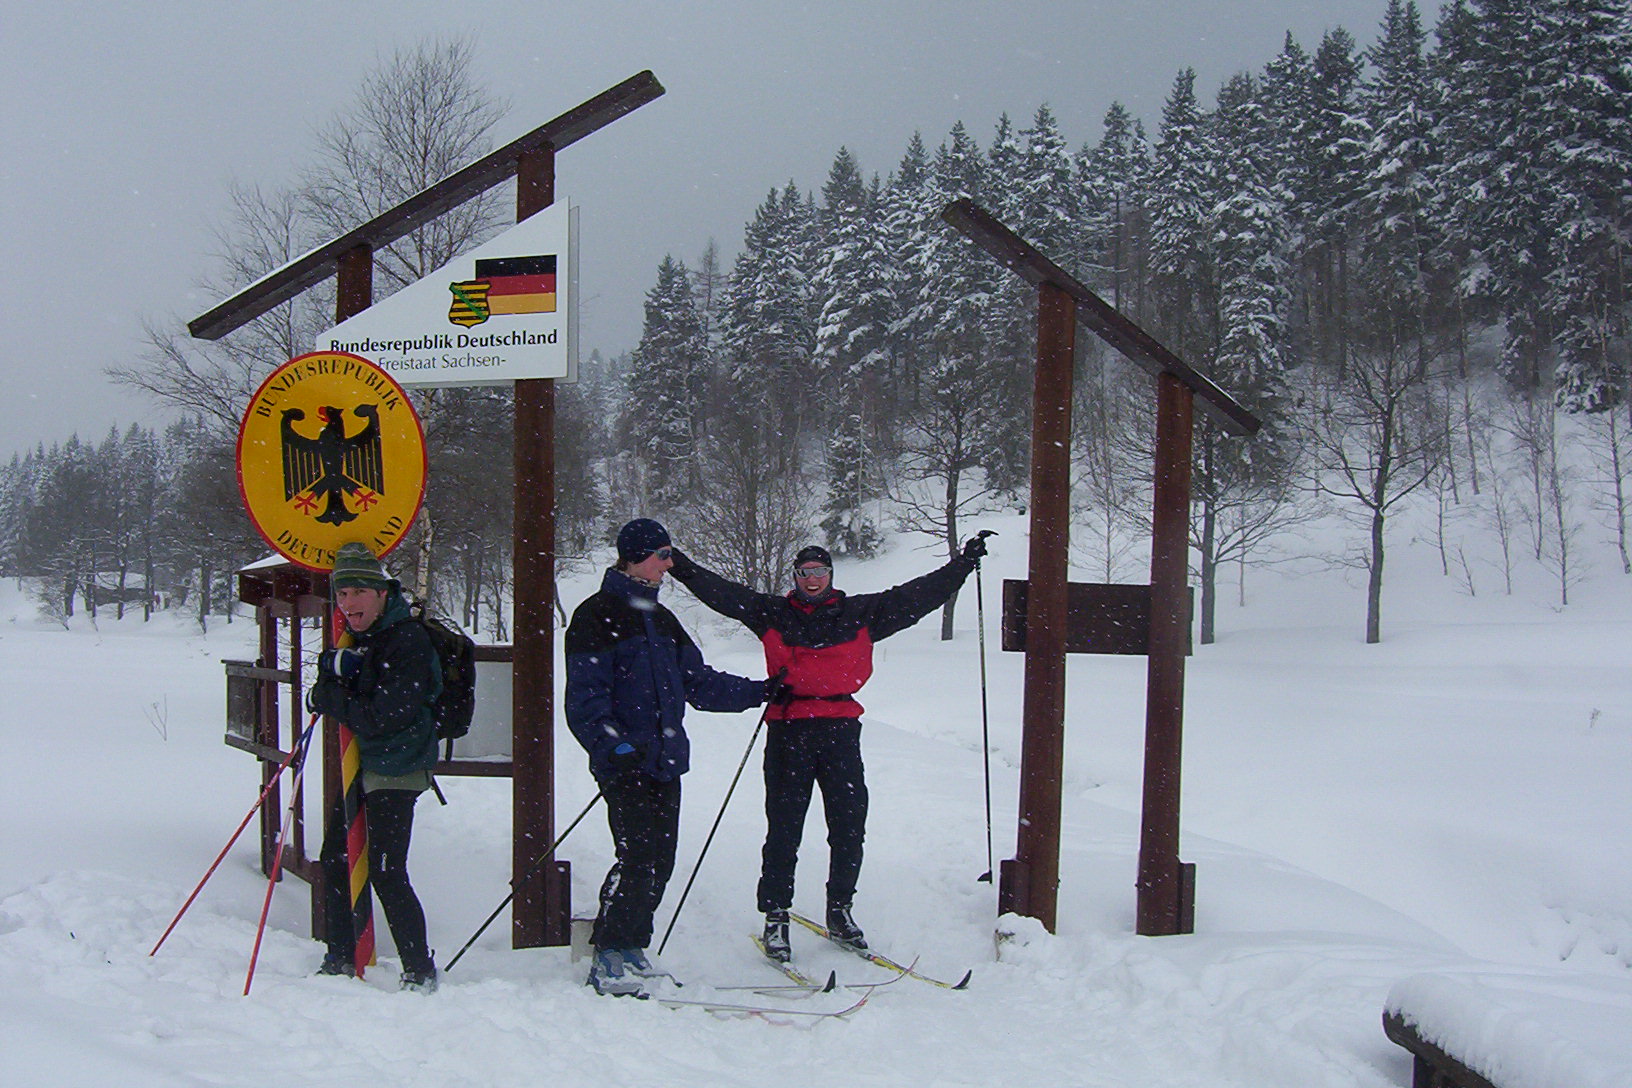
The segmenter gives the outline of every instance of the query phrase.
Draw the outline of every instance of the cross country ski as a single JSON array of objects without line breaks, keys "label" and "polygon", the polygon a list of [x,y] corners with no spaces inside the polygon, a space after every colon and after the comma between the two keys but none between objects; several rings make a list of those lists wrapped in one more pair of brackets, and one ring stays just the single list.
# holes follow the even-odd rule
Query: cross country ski
[{"label": "cross country ski", "polygon": [[789,919],[799,924],[848,952],[877,965],[941,988],[956,990],[966,990],[972,978],[972,969],[966,971],[956,983],[948,982],[916,971],[916,959],[912,965],[902,965],[872,950],[861,948],[833,937],[825,926],[796,912],[789,911]]}]

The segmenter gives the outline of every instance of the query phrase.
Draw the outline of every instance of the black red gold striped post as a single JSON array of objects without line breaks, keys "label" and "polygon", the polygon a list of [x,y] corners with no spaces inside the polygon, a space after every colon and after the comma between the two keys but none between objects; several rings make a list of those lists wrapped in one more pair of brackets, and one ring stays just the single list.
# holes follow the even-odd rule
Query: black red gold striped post
[{"label": "black red gold striped post", "polygon": [[[346,828],[347,867],[354,939],[353,963],[358,977],[363,978],[367,967],[375,964],[375,939],[369,878],[367,821],[359,749],[354,734],[341,722],[337,727],[339,754],[340,784]],[[367,308],[372,302],[372,247],[364,243],[343,254],[338,263],[337,280],[336,321],[341,322]],[[333,614],[333,642],[336,647],[350,646],[353,640],[337,607]]]}]

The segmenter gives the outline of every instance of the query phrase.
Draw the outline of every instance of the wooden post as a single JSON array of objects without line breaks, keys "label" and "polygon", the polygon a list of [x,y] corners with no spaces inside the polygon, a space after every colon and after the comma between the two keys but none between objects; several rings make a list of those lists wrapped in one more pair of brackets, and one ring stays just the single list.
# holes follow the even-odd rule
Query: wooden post
[{"label": "wooden post", "polygon": [[1179,859],[1179,812],[1186,628],[1189,621],[1186,596],[1194,393],[1176,377],[1165,372],[1157,377],[1157,403],[1147,700],[1146,750],[1137,903],[1137,932],[1142,935],[1170,935],[1193,931],[1193,875],[1184,872]]},{"label": "wooden post", "polygon": [[[974,202],[961,198],[946,205],[941,216],[1040,291],[1037,422],[1034,426],[1031,603],[1026,626],[1026,681],[1022,759],[1020,857],[1005,863],[999,907],[1041,919],[1052,931],[1057,878],[1060,762],[1063,746],[1056,738],[1031,736],[1062,724],[1064,632],[1057,635],[1061,649],[1048,649],[1056,674],[1040,659],[1035,662],[1057,606],[1063,624],[1068,481],[1062,469],[1059,495],[1048,494],[1041,474],[1044,461],[1066,465],[1069,430],[1070,351],[1064,352],[1065,380],[1052,394],[1054,409],[1065,413],[1065,425],[1056,435],[1044,436],[1042,410],[1047,315],[1062,295],[1075,303],[1077,319],[1111,346],[1151,373],[1158,383],[1156,484],[1148,645],[1147,741],[1143,831],[1140,852],[1137,929],[1142,934],[1171,934],[1193,930],[1194,866],[1178,862],[1180,749],[1183,696],[1183,658],[1188,632],[1187,552],[1192,424],[1196,401],[1228,434],[1251,435],[1262,423],[1203,374],[1195,370]],[[1042,598],[1056,588],[1043,582],[1042,556],[1057,546],[1060,605]],[[1045,707],[1045,688],[1055,674],[1062,688]],[[1056,521],[1043,519],[1044,502],[1060,505]],[[1052,783],[1033,779],[1051,773]]]},{"label": "wooden post", "polygon": [[[513,778],[513,868],[512,946],[517,948],[567,944],[570,939],[570,870],[564,861],[546,865],[530,879],[520,880],[554,840],[554,619],[553,614],[555,541],[554,384],[548,379],[517,380],[514,387],[514,531]],[[554,204],[554,149],[549,145],[519,156],[517,175],[517,222]]]},{"label": "wooden post", "polygon": [[1028,609],[1024,673],[1023,732],[1016,860],[1001,867],[1000,908],[1038,918],[1051,933],[1056,930],[1064,724],[1070,476],[1070,436],[1076,303],[1068,293],[1050,282],[1039,285],[1037,364],[1034,383]]}]

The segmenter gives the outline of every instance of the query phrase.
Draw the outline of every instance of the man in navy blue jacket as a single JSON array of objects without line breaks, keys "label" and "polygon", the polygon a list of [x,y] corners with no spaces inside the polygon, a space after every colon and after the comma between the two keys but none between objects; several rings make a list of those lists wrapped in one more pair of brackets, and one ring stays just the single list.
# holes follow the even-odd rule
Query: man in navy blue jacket
[{"label": "man in navy blue jacket", "polygon": [[576,608],[564,638],[567,670],[565,712],[568,726],[588,754],[591,771],[605,799],[617,858],[602,886],[593,935],[595,957],[587,982],[601,994],[639,994],[643,979],[659,973],[645,952],[653,931],[653,918],[674,865],[681,795],[680,777],[689,769],[689,742],[683,724],[686,703],[702,710],[738,712],[764,703],[768,683],[711,670],[675,616],[657,602],[660,583],[673,562],[669,535],[657,521],[637,518],[624,526],[618,536],[618,564],[605,573],[601,589]]}]

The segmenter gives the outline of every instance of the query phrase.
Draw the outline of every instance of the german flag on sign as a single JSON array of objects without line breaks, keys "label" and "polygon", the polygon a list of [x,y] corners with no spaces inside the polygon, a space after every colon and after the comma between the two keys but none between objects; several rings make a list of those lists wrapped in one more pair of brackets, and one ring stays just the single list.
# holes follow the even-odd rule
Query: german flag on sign
[{"label": "german flag on sign", "polygon": [[487,284],[487,309],[493,315],[552,313],[556,311],[556,282],[557,256],[549,255],[478,260],[475,264],[475,278]]}]

